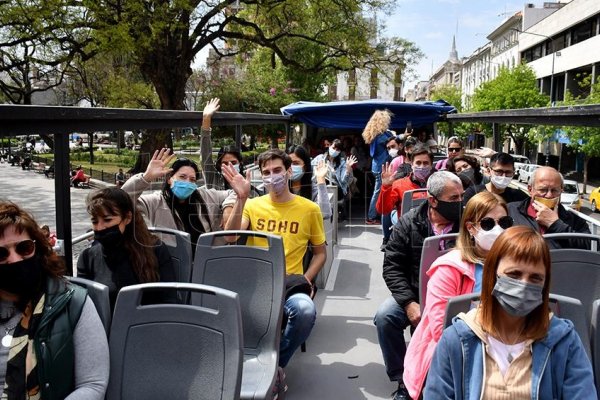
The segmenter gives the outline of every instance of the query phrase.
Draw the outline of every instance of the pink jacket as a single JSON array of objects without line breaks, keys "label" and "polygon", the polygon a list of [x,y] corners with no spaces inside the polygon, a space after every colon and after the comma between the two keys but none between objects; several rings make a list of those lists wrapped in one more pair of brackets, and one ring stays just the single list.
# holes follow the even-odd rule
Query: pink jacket
[{"label": "pink jacket", "polygon": [[404,361],[403,381],[412,399],[418,399],[428,372],[435,348],[442,335],[446,306],[449,298],[455,296],[472,292],[475,284],[475,268],[474,264],[463,261],[459,250],[453,250],[437,258],[426,273],[430,278],[427,285],[426,304],[421,320],[411,338]]}]

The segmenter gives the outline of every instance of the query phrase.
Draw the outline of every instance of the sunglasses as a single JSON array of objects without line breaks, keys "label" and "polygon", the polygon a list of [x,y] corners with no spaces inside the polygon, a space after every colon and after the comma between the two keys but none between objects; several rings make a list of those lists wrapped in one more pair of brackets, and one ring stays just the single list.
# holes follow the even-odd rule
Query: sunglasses
[{"label": "sunglasses", "polygon": [[35,249],[35,240],[30,239],[26,239],[19,242],[15,242],[12,246],[8,247],[0,246],[0,262],[3,262],[7,260],[10,254],[10,248],[13,247],[17,254],[23,257],[27,257],[34,253]]},{"label": "sunglasses", "polygon": [[497,223],[502,229],[506,229],[512,226],[514,222],[512,217],[508,216],[504,216],[499,218],[497,222],[493,218],[489,217],[482,218],[479,223],[481,228],[485,231],[491,231]]},{"label": "sunglasses", "polygon": [[462,149],[462,147],[457,147],[459,148],[448,148],[448,152],[460,152]]}]

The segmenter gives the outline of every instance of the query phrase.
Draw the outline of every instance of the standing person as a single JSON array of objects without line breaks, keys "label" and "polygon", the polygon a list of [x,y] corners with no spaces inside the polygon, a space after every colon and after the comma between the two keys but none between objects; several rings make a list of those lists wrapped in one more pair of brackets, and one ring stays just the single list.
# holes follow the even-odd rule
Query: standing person
[{"label": "standing person", "polygon": [[[300,196],[294,195],[289,189],[288,181],[292,173],[290,157],[279,149],[271,149],[261,154],[258,159],[261,174],[268,191],[267,195],[247,200],[249,187],[249,178],[244,179],[228,166],[224,167],[224,173],[227,178],[247,188],[237,194],[239,198],[226,225],[226,230],[250,230],[270,233],[282,236],[286,263],[286,280],[301,278],[312,288],[317,275],[326,261],[326,247],[322,216],[318,206],[313,202]],[[295,351],[309,336],[316,319],[316,309],[311,297],[312,293],[295,293],[285,300],[284,313],[289,318],[281,338],[279,356],[279,366],[283,368],[287,365]],[[312,256],[308,268],[304,272],[303,259],[310,243],[312,250]],[[295,229],[287,229],[294,225]]]},{"label": "standing person", "polygon": [[[168,249],[157,237],[150,233],[139,210],[135,208],[132,200],[126,192],[118,188],[106,188],[92,193],[87,200],[87,210],[90,215],[94,233],[94,237],[100,244],[84,249],[78,260],[77,266],[78,276],[101,283],[108,286],[111,308],[114,308],[117,295],[120,289],[126,286],[143,283],[160,282],[175,282],[175,273],[170,254]],[[158,296],[155,301],[175,301],[175,298]]]},{"label": "standing person", "polygon": [[464,202],[466,203],[473,195],[482,191],[486,190],[499,195],[508,203],[529,199],[528,195],[520,189],[509,187],[515,172],[514,165],[514,159],[511,155],[501,152],[491,155],[489,166],[490,179],[488,183],[481,182],[480,184],[471,186],[465,191]]},{"label": "standing person", "polygon": [[579,337],[570,321],[556,317],[549,311],[549,298],[551,274],[550,252],[542,236],[529,227],[517,226],[508,229],[496,240],[486,258],[482,281],[481,299],[479,306],[454,318],[452,326],[445,330],[435,351],[427,379],[424,399],[465,399],[498,398],[525,399],[597,399],[592,367]]},{"label": "standing person", "polygon": [[449,160],[455,157],[464,155],[463,145],[461,140],[458,137],[454,136],[448,139],[447,146],[447,152],[448,158],[438,161],[435,166],[436,170],[443,170],[447,169],[447,164]]},{"label": "standing person", "polygon": [[123,185],[126,179],[125,175],[122,168],[119,168],[118,172],[115,176],[115,184],[119,189]]},{"label": "standing person", "polygon": [[328,172],[328,164],[322,160],[314,167],[314,176],[310,156],[304,147],[292,145],[287,151],[292,163],[291,167],[292,171],[290,179],[290,188],[291,192],[313,201],[318,204],[324,219],[331,219],[332,210],[327,191],[325,178]]},{"label": "standing person", "polygon": [[366,223],[372,225],[381,223],[377,212],[376,205],[379,195],[382,183],[381,178],[382,165],[386,162],[388,155],[385,145],[393,135],[389,128],[393,114],[388,110],[377,110],[370,118],[362,134],[362,136],[366,144],[370,145],[370,155],[372,159],[371,170],[375,178],[375,184],[368,211]]},{"label": "standing person", "polygon": [[84,289],[70,283],[64,279],[65,268],[63,262],[53,251],[41,230],[31,215],[12,202],[0,202],[0,331],[3,335],[0,348],[0,395],[2,399],[83,400],[104,400],[109,376],[109,351],[104,328],[93,303]]},{"label": "standing person", "polygon": [[374,321],[388,376],[391,381],[398,383],[398,388],[394,395],[393,400],[405,400],[410,398],[403,382],[404,362],[406,347],[404,332],[406,327],[416,328],[421,318],[421,312],[419,302],[419,277],[421,253],[424,240],[431,236],[458,232],[462,203],[462,184],[457,176],[446,171],[433,173],[427,182],[428,196],[427,201],[403,215],[394,227],[386,248],[383,266],[383,278],[392,295],[378,307]]},{"label": "standing person", "polygon": [[[203,233],[221,230],[223,225],[236,201],[236,196],[233,190],[216,190],[197,186],[196,182],[199,171],[195,162],[184,158],[176,160],[169,169],[168,165],[175,155],[170,155],[169,149],[163,149],[155,152],[144,173],[137,174],[128,179],[122,187],[137,203],[150,226],[163,227],[188,232],[191,236],[194,251],[199,236]],[[161,177],[166,177],[161,192],[155,192],[147,194],[141,194],[151,187],[151,181]]]},{"label": "standing person", "polygon": [[[394,172],[393,178],[395,179],[395,172],[401,164],[403,164],[405,160],[405,156],[403,148],[404,141],[398,136],[394,136],[386,143],[386,147],[389,156],[388,161],[382,168],[382,184],[384,180],[383,175],[388,167]],[[380,250],[383,251],[391,233],[391,228],[393,224],[390,212],[384,213],[377,207],[377,210],[381,215],[382,232],[383,238]],[[378,200],[377,206],[379,206],[379,199]],[[381,190],[379,198],[381,197]]]},{"label": "standing person", "polygon": [[506,203],[498,196],[487,192],[482,192],[473,197],[467,205],[463,214],[456,248],[438,258],[427,270],[428,277],[427,292],[421,295],[427,299],[422,314],[423,316],[412,336],[407,349],[403,379],[411,398],[416,399],[420,396],[435,348],[442,334],[447,303],[449,298],[459,295],[481,291],[484,262],[486,256],[497,237],[506,229],[513,225],[512,218],[508,216]]},{"label": "standing person", "polygon": [[[563,190],[564,182],[561,174],[552,167],[540,167],[533,172],[528,188],[530,196],[521,201],[509,204],[509,213],[514,220],[516,225],[524,225],[529,226],[542,234],[559,233],[581,233],[590,234],[590,230],[586,221],[574,213],[567,211],[560,201],[560,197]],[[590,249],[590,240],[580,239],[564,239],[562,240],[548,240],[548,244],[552,249],[559,248],[573,248]]]}]

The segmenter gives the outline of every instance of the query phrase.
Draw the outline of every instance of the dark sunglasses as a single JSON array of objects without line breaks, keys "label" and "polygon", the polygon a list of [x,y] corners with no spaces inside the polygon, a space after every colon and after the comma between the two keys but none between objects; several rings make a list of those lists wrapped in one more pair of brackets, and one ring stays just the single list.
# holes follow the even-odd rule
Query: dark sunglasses
[{"label": "dark sunglasses", "polygon": [[448,148],[448,152],[460,152],[462,149],[462,147],[457,147],[459,148]]},{"label": "dark sunglasses", "polygon": [[[493,229],[497,222],[492,218],[486,217],[481,219],[479,224],[481,228],[485,231],[489,231]],[[498,219],[497,223],[502,229],[506,229],[512,226],[514,222],[512,217],[508,216],[504,216]]]},{"label": "dark sunglasses", "polygon": [[10,248],[13,247],[18,255],[25,257],[30,256],[35,250],[35,241],[31,239],[26,239],[16,243],[10,247],[6,247],[0,246],[0,262],[4,262],[9,257],[10,253]]}]

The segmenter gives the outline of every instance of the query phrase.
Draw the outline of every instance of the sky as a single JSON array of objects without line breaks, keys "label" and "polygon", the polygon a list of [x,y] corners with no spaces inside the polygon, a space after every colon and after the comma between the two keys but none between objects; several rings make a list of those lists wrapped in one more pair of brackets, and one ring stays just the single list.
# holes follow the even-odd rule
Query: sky
[{"label": "sky", "polygon": [[515,13],[522,10],[525,3],[533,3],[538,7],[542,7],[543,1],[532,1],[468,0],[396,0],[397,5],[393,15],[379,17],[386,27],[383,35],[400,37],[414,42],[423,52],[425,56],[415,68],[418,74],[417,79],[413,79],[405,84],[405,89],[414,87],[415,83],[420,80],[425,80],[448,59],[451,48],[453,35],[456,35],[456,45],[459,58],[469,56],[478,48],[487,43],[486,37],[505,20]]}]

